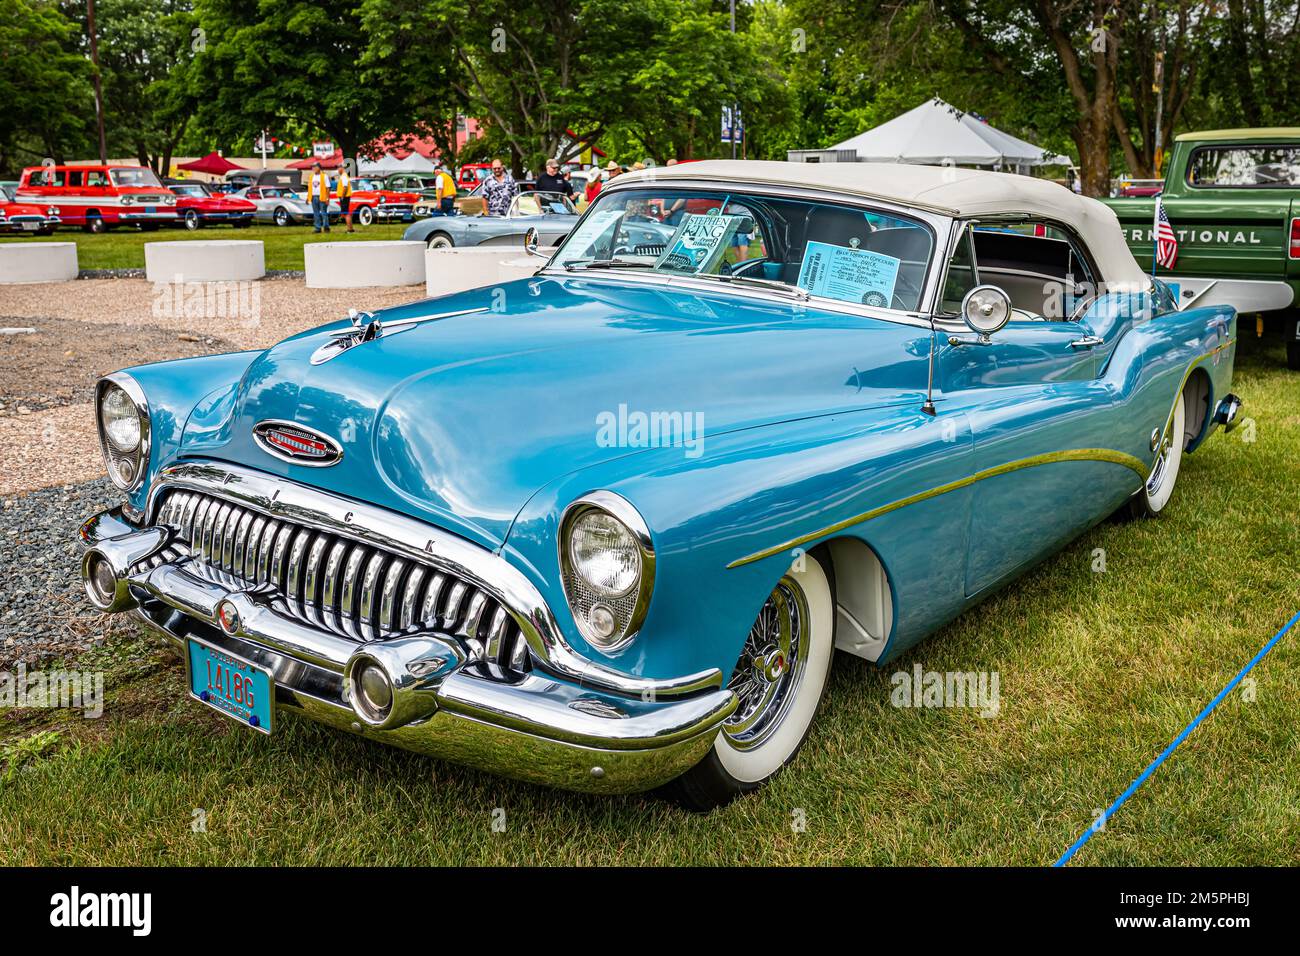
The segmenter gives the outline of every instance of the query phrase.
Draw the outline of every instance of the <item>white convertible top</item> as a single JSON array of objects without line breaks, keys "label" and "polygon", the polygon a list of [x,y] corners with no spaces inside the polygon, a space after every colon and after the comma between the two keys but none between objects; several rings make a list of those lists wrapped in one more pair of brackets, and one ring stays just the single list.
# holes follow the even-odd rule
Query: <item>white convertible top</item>
[{"label": "white convertible top", "polygon": [[812,187],[914,207],[954,218],[1024,214],[1057,220],[1072,226],[1092,253],[1106,283],[1130,283],[1143,288],[1150,282],[1131,255],[1114,211],[1098,201],[1078,195],[1055,182],[1019,175],[951,167],[872,163],[791,163],[787,162],[710,160],[653,168],[621,175],[609,184],[611,188],[675,180],[707,180],[725,183]]}]

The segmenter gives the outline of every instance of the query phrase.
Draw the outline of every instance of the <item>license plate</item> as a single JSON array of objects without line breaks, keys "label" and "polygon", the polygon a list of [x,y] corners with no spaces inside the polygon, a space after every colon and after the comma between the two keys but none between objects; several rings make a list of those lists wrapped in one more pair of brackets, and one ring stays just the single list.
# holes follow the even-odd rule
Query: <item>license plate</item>
[{"label": "license plate", "polygon": [[191,638],[187,647],[187,663],[189,690],[193,697],[231,718],[264,733],[272,733],[274,710],[274,683],[267,671],[247,660]]},{"label": "license plate", "polygon": [[36,231],[40,228],[40,224],[35,222],[25,222],[21,224],[21,229],[28,231]]},{"label": "license plate", "polygon": [[145,213],[150,214],[156,213],[156,207],[152,206],[146,206],[144,209]]}]

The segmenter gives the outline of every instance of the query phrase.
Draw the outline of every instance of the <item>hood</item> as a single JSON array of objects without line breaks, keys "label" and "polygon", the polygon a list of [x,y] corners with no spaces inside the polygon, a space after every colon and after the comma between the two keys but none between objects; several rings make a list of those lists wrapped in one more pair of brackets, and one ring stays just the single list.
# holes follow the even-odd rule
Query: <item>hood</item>
[{"label": "hood", "polygon": [[[427,519],[494,548],[502,543],[517,512],[540,487],[557,478],[597,463],[671,444],[690,457],[707,456],[710,437],[776,422],[922,400],[929,335],[924,329],[722,292],[707,295],[618,280],[542,277],[399,307],[378,314],[390,331],[403,321],[424,319],[412,327],[354,347],[317,366],[310,356],[347,322],[306,332],[265,351],[245,372],[229,415],[220,427],[188,433],[185,453],[225,458]],[[309,467],[273,458],[252,440],[253,427],[266,420],[293,422],[324,434],[343,448],[342,460],[328,467]]]}]

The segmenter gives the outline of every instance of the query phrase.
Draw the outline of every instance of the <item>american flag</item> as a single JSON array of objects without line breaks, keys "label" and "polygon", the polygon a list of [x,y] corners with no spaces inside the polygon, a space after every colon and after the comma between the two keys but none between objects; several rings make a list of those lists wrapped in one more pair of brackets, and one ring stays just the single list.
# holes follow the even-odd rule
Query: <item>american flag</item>
[{"label": "american flag", "polygon": [[1178,252],[1178,243],[1169,218],[1160,198],[1157,196],[1155,207],[1155,263],[1167,269],[1172,269],[1176,261]]}]

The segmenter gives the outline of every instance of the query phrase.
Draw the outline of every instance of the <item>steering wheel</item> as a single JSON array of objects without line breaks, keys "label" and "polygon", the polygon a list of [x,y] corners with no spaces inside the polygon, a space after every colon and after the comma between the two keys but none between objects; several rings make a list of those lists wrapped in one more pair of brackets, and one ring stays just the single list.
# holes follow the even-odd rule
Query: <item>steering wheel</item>
[{"label": "steering wheel", "polygon": [[[921,296],[920,286],[910,279],[900,274],[896,280],[895,288],[891,302],[891,308],[901,311],[912,311],[915,306],[909,307],[908,302],[919,303]],[[899,293],[905,293],[908,298],[903,298]]]}]

